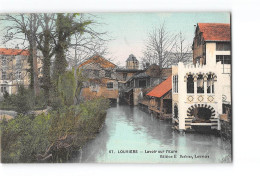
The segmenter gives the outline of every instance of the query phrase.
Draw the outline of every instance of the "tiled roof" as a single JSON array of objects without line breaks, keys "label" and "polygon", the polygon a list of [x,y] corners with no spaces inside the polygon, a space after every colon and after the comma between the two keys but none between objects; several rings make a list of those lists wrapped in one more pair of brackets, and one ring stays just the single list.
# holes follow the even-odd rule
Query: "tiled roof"
[{"label": "tiled roof", "polygon": [[28,56],[29,54],[29,50],[17,49],[2,48],[0,48],[0,55],[19,55]]},{"label": "tiled roof", "polygon": [[103,68],[115,68],[116,66],[116,65],[102,57],[103,56],[97,55],[92,56],[90,59],[89,59],[81,64],[79,67],[83,67],[81,66],[86,65],[92,63],[97,63]]},{"label": "tiled roof", "polygon": [[230,41],[230,35],[231,37],[230,30],[230,24],[220,23],[198,23],[199,28],[202,33],[203,37],[205,41]]},{"label": "tiled roof", "polygon": [[158,85],[147,94],[149,96],[156,97],[160,98],[161,97],[165,94],[172,89],[172,76],[169,77],[164,81]]}]

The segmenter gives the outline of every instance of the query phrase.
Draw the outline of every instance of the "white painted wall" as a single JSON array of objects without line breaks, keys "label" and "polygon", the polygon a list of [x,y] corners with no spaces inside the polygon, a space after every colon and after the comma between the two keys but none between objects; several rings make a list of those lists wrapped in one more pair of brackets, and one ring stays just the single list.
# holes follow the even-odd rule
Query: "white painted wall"
[{"label": "white painted wall", "polygon": [[[206,65],[197,66],[191,65],[184,65],[183,63],[179,63],[178,66],[178,83],[179,87],[178,92],[178,97],[179,119],[179,130],[185,130],[185,119],[187,116],[187,111],[190,106],[197,104],[205,104],[209,105],[215,109],[215,118],[219,119],[219,114],[223,113],[222,112],[222,100],[223,86],[225,82],[222,72],[221,67],[222,66],[220,62],[216,63],[218,64]],[[185,79],[186,74],[200,74],[198,73],[204,74],[208,73],[210,72],[214,73],[217,77],[217,79],[214,83],[214,94],[209,94],[204,89],[204,94],[198,94],[195,90],[193,94],[187,94],[187,82],[184,81]],[[188,102],[186,98],[190,95],[194,97],[194,99],[192,102]],[[211,95],[214,97],[214,101],[210,102],[207,99],[209,95]],[[204,97],[203,101],[199,102],[197,97],[201,95]],[[218,126],[218,129],[220,129],[220,126]]]}]

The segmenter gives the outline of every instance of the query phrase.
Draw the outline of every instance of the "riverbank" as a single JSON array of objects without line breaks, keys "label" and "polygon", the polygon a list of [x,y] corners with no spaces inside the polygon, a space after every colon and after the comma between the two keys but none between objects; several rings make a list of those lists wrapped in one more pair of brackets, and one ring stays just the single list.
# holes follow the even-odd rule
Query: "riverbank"
[{"label": "riverbank", "polygon": [[106,116],[106,111],[109,105],[108,99],[100,98],[87,101],[76,106],[65,107],[65,108],[55,111],[51,111],[46,114],[43,113],[39,115],[19,115],[15,118],[8,121],[1,121],[1,138],[2,157],[1,159],[2,163],[25,163],[48,162],[54,162],[56,163],[67,162],[75,152],[79,150],[87,141],[94,138],[104,123]]}]

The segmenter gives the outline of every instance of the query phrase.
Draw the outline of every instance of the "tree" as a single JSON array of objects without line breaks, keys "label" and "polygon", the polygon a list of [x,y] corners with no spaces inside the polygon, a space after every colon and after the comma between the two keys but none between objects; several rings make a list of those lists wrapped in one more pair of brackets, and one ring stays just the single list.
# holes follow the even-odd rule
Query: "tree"
[{"label": "tree", "polygon": [[66,60],[68,64],[68,69],[74,69],[74,77],[76,82],[77,88],[76,94],[75,95],[74,104],[77,104],[79,101],[79,95],[82,84],[83,78],[80,71],[78,71],[78,66],[84,61],[92,56],[96,54],[102,55],[106,55],[108,52],[107,45],[107,41],[108,43],[109,39],[107,39],[106,32],[98,32],[98,30],[95,30],[95,26],[96,27],[103,24],[98,23],[98,22],[95,15],[87,14],[79,14],[77,18],[77,21],[82,22],[87,21],[91,21],[90,25],[85,25],[83,33],[82,31],[78,31],[74,33],[71,37],[71,38],[68,49],[66,53]]},{"label": "tree", "polygon": [[146,40],[145,49],[143,52],[144,56],[142,60],[146,63],[154,64],[154,63],[159,65],[160,68],[166,67],[167,66],[168,58],[173,49],[176,45],[176,39],[177,35],[175,35],[167,31],[166,30],[165,24],[163,23],[162,25],[157,28],[155,28],[149,33],[147,38]]},{"label": "tree", "polygon": [[39,24],[37,20],[36,14],[15,14],[9,15],[11,14],[1,15],[1,21],[9,22],[8,23],[4,29],[6,32],[3,43],[6,43],[12,40],[19,41],[20,39],[22,45],[23,45],[27,42],[29,43],[29,47],[26,47],[23,49],[27,49],[29,48],[29,55],[28,60],[30,67],[28,71],[30,74],[31,79],[30,80],[30,87],[34,89],[35,94],[38,95],[39,93],[38,69],[37,66],[37,51],[36,38],[36,34],[39,28]]},{"label": "tree", "polygon": [[144,49],[143,54],[142,63],[144,68],[145,68],[152,64],[158,64],[160,68],[163,68],[168,67],[179,62],[183,62],[185,63],[190,61],[192,55],[191,54],[191,45],[187,44],[186,41],[181,32],[180,33],[176,35],[166,30],[165,24],[162,24],[159,28],[155,28],[149,33],[145,43],[145,51]]},{"label": "tree", "polygon": [[66,53],[70,45],[71,40],[71,36],[78,32],[80,33],[84,33],[85,31],[85,27],[93,22],[89,20],[85,21],[81,21],[77,18],[79,14],[65,14],[59,13],[58,15],[57,13],[56,28],[56,38],[54,38],[55,50],[54,74],[54,77],[57,79],[59,75],[61,75],[65,72],[68,65],[66,58]]},{"label": "tree", "polygon": [[[80,63],[81,63],[88,58],[96,54],[104,55],[107,51],[106,45],[106,41],[100,38],[101,33],[95,33],[95,37],[91,36],[93,35],[88,36],[87,34],[76,33],[72,36],[73,38],[73,42],[72,40],[71,46],[67,55],[67,59],[70,69],[71,67],[74,71],[74,76],[77,87],[77,93],[81,89],[82,83],[82,78],[80,74],[82,73],[78,71],[78,67]],[[77,104],[79,99],[79,92],[75,96],[74,100],[74,104]]]},{"label": "tree", "polygon": [[192,61],[192,55],[191,44],[186,41],[184,36],[183,35],[181,31],[177,36],[176,43],[175,47],[174,47],[172,52],[169,55],[168,66],[173,65],[179,63],[179,62],[188,63]]},{"label": "tree", "polygon": [[37,48],[42,52],[43,56],[43,67],[42,76],[43,74],[42,81],[42,88],[43,88],[46,99],[49,100],[49,94],[51,87],[51,68],[50,70],[51,64],[51,59],[55,53],[53,41],[52,35],[53,37],[54,33],[55,19],[55,14],[48,14],[44,13],[46,14],[38,14],[38,19],[41,27],[41,31],[37,34]]},{"label": "tree", "polygon": [[[68,65],[75,70],[74,75],[77,83],[77,75],[76,73],[78,64],[84,59],[96,53],[103,54],[107,52],[107,49],[105,45],[107,41],[101,37],[106,33],[97,32],[90,27],[90,24],[98,24],[91,19],[95,16],[92,15],[88,18],[82,14],[61,14],[35,14],[3,15],[1,19],[9,23],[8,24],[5,29],[7,34],[4,37],[4,43],[11,41],[16,41],[21,40],[22,45],[27,45],[30,53],[28,61],[30,66],[28,70],[31,76],[30,83],[31,88],[34,88],[36,96],[39,94],[39,86],[37,62],[37,49],[41,51],[43,56],[43,68],[41,85],[44,90],[45,97],[48,101],[51,88],[56,89],[57,84],[60,76],[65,73]],[[53,72],[51,72],[51,59],[55,55]],[[53,82],[51,79],[51,73],[53,73]]]}]

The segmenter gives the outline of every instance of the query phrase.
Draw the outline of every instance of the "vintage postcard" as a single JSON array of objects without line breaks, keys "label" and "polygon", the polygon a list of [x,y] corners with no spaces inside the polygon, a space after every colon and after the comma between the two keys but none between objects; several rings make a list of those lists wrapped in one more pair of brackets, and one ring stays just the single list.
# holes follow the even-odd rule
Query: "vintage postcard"
[{"label": "vintage postcard", "polygon": [[132,13],[60,13],[0,14],[0,115],[1,163],[173,163],[232,163],[232,87],[231,83],[232,73],[231,65],[232,61],[231,21],[229,12],[202,12]]}]

